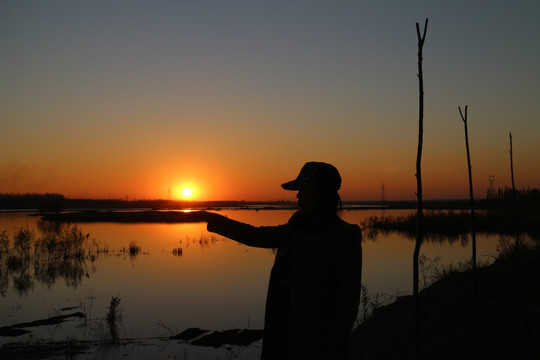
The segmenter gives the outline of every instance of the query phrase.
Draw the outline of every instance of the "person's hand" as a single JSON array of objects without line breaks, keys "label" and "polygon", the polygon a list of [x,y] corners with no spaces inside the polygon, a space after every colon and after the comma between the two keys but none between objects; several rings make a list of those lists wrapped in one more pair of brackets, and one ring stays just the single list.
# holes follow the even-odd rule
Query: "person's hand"
[{"label": "person's hand", "polygon": [[194,217],[200,220],[200,221],[207,222],[207,223],[221,216],[221,215],[218,214],[205,211],[196,211],[191,213],[193,217]]}]

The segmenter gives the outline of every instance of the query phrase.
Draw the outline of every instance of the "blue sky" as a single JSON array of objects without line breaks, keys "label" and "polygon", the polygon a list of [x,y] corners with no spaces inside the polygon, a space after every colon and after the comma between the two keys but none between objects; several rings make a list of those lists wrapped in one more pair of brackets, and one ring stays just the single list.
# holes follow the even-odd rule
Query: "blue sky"
[{"label": "blue sky", "polygon": [[335,163],[343,174],[345,199],[379,199],[381,184],[385,183],[388,198],[410,198],[414,197],[418,107],[416,23],[430,18],[424,50],[425,118],[424,171],[427,197],[465,197],[467,193],[463,130],[457,107],[468,105],[472,158],[478,192],[484,196],[489,175],[496,175],[496,186],[509,186],[508,159],[508,132],[514,133],[517,186],[540,187],[539,144],[540,46],[540,1],[380,1],[3,1],[0,5],[0,81],[0,182],[5,192],[56,191],[70,196],[164,198],[168,188],[184,182],[200,188],[200,198],[275,199],[286,197],[276,185],[296,174],[304,161],[319,160]]}]

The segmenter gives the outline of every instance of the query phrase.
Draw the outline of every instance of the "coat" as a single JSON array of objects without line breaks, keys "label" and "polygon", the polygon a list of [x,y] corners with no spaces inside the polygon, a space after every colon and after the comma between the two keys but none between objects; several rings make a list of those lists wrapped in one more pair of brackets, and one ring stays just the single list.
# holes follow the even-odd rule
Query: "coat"
[{"label": "coat", "polygon": [[362,250],[361,246],[362,234],[358,225],[349,224],[338,218],[323,225],[306,221],[300,211],[293,215],[286,225],[256,227],[219,216],[208,222],[208,230],[250,246],[265,248],[278,248],[271,272],[266,300],[265,321],[262,355],[262,360],[281,360],[292,359],[329,360],[346,359],[349,346],[350,334],[358,313],[361,284]]}]

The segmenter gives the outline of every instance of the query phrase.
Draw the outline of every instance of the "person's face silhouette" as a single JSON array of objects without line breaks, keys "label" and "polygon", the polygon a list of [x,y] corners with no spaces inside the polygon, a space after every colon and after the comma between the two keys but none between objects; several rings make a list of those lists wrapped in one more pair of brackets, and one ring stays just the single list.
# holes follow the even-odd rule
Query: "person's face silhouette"
[{"label": "person's face silhouette", "polygon": [[316,187],[312,186],[311,187],[299,190],[297,194],[299,208],[305,212],[312,213],[316,212],[319,206],[321,198],[321,193]]}]

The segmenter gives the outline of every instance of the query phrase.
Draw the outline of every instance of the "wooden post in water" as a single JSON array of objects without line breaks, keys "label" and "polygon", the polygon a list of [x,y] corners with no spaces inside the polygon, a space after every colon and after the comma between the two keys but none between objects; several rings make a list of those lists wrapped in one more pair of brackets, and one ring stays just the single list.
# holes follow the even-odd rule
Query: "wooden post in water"
[{"label": "wooden post in water", "polygon": [[426,17],[423,35],[421,34],[419,24],[416,22],[416,27],[418,42],[418,68],[419,90],[419,128],[416,167],[417,190],[416,194],[417,198],[417,230],[415,246],[413,256],[413,335],[414,359],[420,359],[419,312],[418,300],[419,294],[419,257],[420,249],[423,237],[423,212],[422,189],[421,164],[422,154],[423,138],[424,92],[423,87],[422,52],[428,24],[428,20]]},{"label": "wooden post in water", "polygon": [[468,133],[467,112],[468,108],[466,104],[464,115],[459,105],[458,107],[461,118],[464,124],[465,134],[466,151],[467,155],[468,171],[469,187],[470,203],[471,219],[472,253],[473,286],[474,293],[476,296],[478,292],[477,281],[477,264],[476,243],[475,220],[475,216],[474,197],[473,193],[472,170],[469,146]]}]

